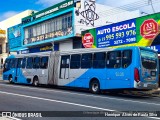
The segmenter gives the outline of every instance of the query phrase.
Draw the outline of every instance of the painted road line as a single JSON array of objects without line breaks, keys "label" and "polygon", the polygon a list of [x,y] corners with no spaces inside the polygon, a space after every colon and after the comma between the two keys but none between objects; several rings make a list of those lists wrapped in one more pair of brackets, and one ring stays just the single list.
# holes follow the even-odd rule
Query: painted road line
[{"label": "painted road line", "polygon": [[11,93],[0,91],[1,94],[4,94],[17,96],[22,97],[35,99],[47,101],[53,102],[66,104],[71,105],[83,107],[95,109],[99,110],[110,111],[116,111],[114,110],[108,109],[97,107],[91,106],[80,104],[69,102],[57,100],[44,98],[37,97],[31,96],[20,94]]},{"label": "painted road line", "polygon": [[[6,92],[0,91],[1,94],[11,95],[15,96],[28,98],[40,100],[53,102],[65,104],[76,106],[81,107],[89,108],[99,110],[106,111],[117,112],[122,113],[116,110],[109,109],[103,108],[92,106],[86,105],[75,103],[63,101],[51,99],[41,98],[39,97],[29,96],[21,94],[10,93]],[[160,119],[159,117],[145,117],[147,118],[156,119]]]},{"label": "painted road line", "polygon": [[119,101],[123,102],[122,101],[126,102],[130,102],[135,103],[151,105],[160,106],[160,104],[158,103],[151,103],[139,101],[128,100],[124,99],[117,98],[104,96],[105,97],[98,95],[93,95],[76,93],[64,91],[57,90],[53,89],[54,90],[49,90],[42,88],[37,88],[27,87],[29,86],[25,87],[27,86],[22,86],[8,85],[3,84],[3,85],[1,83],[0,85],[4,86],[7,86],[12,87],[25,89],[36,90],[43,91],[52,92],[59,93],[68,94],[82,96],[91,97],[105,99],[114,100]]}]

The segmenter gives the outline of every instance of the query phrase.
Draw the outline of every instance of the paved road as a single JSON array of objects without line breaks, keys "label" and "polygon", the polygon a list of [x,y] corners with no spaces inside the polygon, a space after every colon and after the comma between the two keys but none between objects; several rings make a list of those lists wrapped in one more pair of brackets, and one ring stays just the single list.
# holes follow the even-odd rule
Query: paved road
[{"label": "paved road", "polygon": [[[29,114],[24,112],[27,112],[32,111],[41,113],[42,117],[41,119],[53,120],[73,120],[77,119],[80,120],[84,119],[88,120],[111,119],[123,119],[121,120],[136,119],[142,120],[151,119],[160,119],[155,115],[152,117],[117,117],[107,117],[106,119],[105,115],[113,115],[113,114],[107,114],[106,112],[101,114],[100,112],[104,111],[108,111],[108,113],[112,111],[116,111],[115,114],[117,115],[121,114],[122,111],[159,111],[160,109],[160,98],[158,97],[138,97],[121,95],[105,94],[98,95],[94,95],[86,91],[81,92],[77,90],[66,90],[49,87],[35,87],[23,85],[13,84],[8,84],[8,82],[0,81],[0,111],[9,111],[20,112],[24,111],[23,115],[27,114],[28,115]],[[66,117],[64,116],[69,116],[71,113],[71,116],[75,115],[79,115],[79,116],[83,115],[96,114],[95,116],[100,115],[105,117],[95,117],[92,115],[89,117]],[[53,115],[59,115],[63,117],[44,117],[42,116],[46,114]],[[27,120],[34,119],[36,118],[34,118],[20,117],[19,119]],[[51,111],[45,113],[40,111]],[[88,111],[93,111],[90,113],[86,111]],[[37,118],[37,120],[38,120],[41,118]],[[69,111],[71,112],[66,112]],[[39,115],[41,114],[36,114]]]}]

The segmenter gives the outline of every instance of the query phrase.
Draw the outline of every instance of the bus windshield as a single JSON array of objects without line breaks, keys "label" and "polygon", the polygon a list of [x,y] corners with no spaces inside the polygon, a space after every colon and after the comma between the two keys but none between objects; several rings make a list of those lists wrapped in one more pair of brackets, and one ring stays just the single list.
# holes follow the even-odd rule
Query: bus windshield
[{"label": "bus windshield", "polygon": [[141,58],[143,67],[147,69],[156,69],[157,65],[157,54],[154,52],[143,50],[141,50]]}]

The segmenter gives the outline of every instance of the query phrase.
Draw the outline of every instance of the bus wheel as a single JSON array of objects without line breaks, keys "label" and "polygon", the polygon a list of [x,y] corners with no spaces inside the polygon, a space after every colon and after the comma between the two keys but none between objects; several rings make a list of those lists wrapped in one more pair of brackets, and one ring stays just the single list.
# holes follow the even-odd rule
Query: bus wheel
[{"label": "bus wheel", "polygon": [[13,82],[13,80],[12,75],[11,77],[10,75],[8,79],[10,84],[14,83]]},{"label": "bus wheel", "polygon": [[39,82],[38,77],[34,77],[33,81],[33,85],[36,86],[40,85],[39,84]]},{"label": "bus wheel", "polygon": [[91,80],[90,87],[90,91],[95,94],[98,94],[100,91],[100,85],[98,80],[93,80],[92,82]]}]

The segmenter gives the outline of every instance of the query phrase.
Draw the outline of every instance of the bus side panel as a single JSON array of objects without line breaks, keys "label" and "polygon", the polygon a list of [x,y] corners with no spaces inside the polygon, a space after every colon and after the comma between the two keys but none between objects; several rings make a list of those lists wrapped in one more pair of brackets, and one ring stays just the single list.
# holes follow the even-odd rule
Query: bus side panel
[{"label": "bus side panel", "polygon": [[106,89],[112,89],[127,88],[132,88],[132,79],[133,81],[132,77],[133,79],[132,75],[133,77],[133,71],[131,70],[132,66],[131,68],[132,65],[131,64],[128,68],[122,69],[124,68],[114,69],[107,69],[107,73],[106,71],[107,75],[106,84]]},{"label": "bus side panel", "polygon": [[37,75],[39,80],[39,84],[48,84],[48,68],[46,69],[38,69],[34,72],[37,72],[32,76]]},{"label": "bus side panel", "polygon": [[9,75],[12,75],[12,71],[14,70],[11,69],[9,70],[8,70],[4,72],[3,73],[3,80],[8,80],[9,79]]},{"label": "bus side panel", "polygon": [[[70,77],[70,82],[68,81],[65,83],[61,84],[61,85],[73,87],[78,87],[89,88],[89,84],[91,79],[93,78],[98,80],[100,84],[100,88],[103,89],[111,89],[128,88],[132,88],[133,86],[132,81],[134,81],[133,78],[133,70],[131,71],[132,66],[131,68],[131,66],[126,69],[121,70],[123,69],[122,68],[118,70],[119,69],[114,70],[108,69],[90,69],[85,72],[84,70],[83,73],[79,72],[75,70],[73,71],[77,73],[73,75],[77,75],[76,77],[72,77],[72,74]],[[81,71],[80,69],[79,71]],[[67,83],[68,82],[70,83]]]},{"label": "bus side panel", "polygon": [[85,74],[85,80],[83,80],[83,86],[81,87],[88,88],[89,88],[90,81],[93,79],[94,79],[98,80],[100,84],[100,88],[103,89],[106,87],[106,75],[107,75],[105,71],[106,71],[106,68],[102,69],[89,69]]},{"label": "bus side panel", "polygon": [[70,77],[70,81],[68,83],[64,84],[65,86],[76,87],[82,87],[87,86],[86,88],[88,88],[88,84],[89,79],[86,78],[86,73],[90,70],[84,69],[71,69],[70,72],[71,70],[70,74],[71,72]]},{"label": "bus side panel", "polygon": [[[100,82],[101,88],[102,89],[106,88],[105,87],[105,84],[104,84],[106,81],[106,74],[104,74],[106,70],[107,69],[87,69],[89,70],[85,69],[79,69],[79,72],[75,70],[72,70],[72,71],[71,75],[72,74],[71,78],[72,78],[70,83],[66,84],[65,86],[80,87],[85,88],[89,88],[89,84],[91,80],[92,79],[96,79]],[[76,71],[76,74],[75,73],[76,77],[73,77],[73,76],[73,72],[74,74]]]},{"label": "bus side panel", "polygon": [[31,82],[29,80],[28,82],[24,74],[22,73],[24,73],[22,68],[17,68],[17,83],[21,83],[28,84]]},{"label": "bus side panel", "polygon": [[83,87],[84,85],[84,83],[83,83],[86,79],[86,75],[85,74],[87,70],[88,69],[70,69],[70,83],[65,86],[79,87]]},{"label": "bus side panel", "polygon": [[[16,71],[16,68],[12,68],[11,70],[8,71],[3,73],[3,80],[8,80],[9,79],[9,75],[11,75],[12,78],[13,78],[13,81],[14,83],[25,83],[25,84],[29,84],[29,82],[27,81],[26,76],[23,74],[23,70],[19,68],[17,68],[17,71]],[[16,72],[17,72],[17,76],[16,76]],[[17,77],[17,78],[16,78]]]}]

